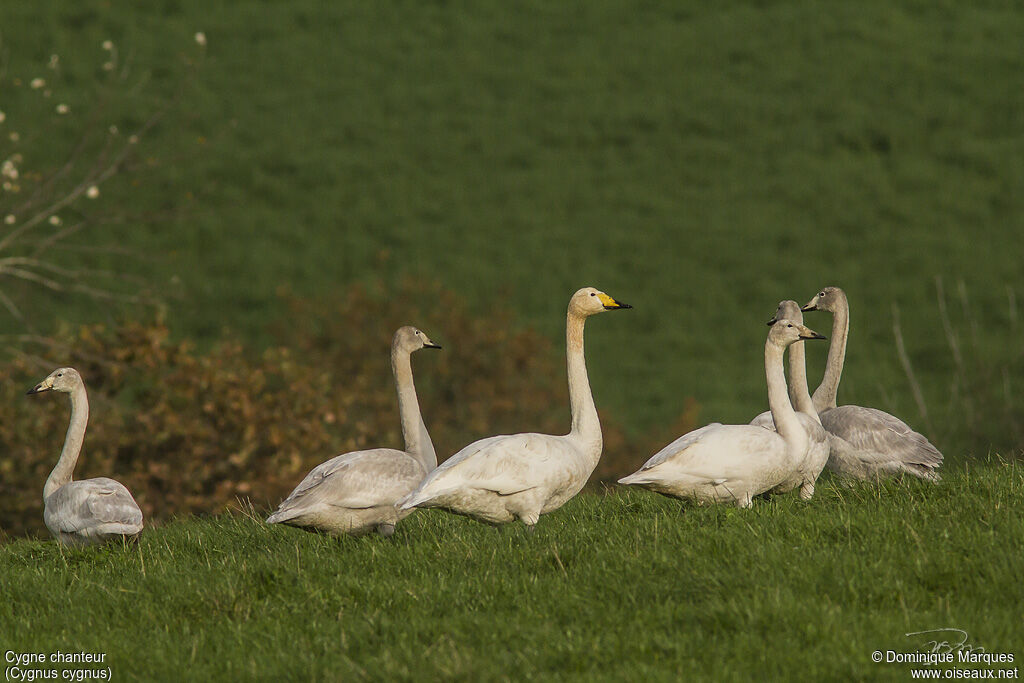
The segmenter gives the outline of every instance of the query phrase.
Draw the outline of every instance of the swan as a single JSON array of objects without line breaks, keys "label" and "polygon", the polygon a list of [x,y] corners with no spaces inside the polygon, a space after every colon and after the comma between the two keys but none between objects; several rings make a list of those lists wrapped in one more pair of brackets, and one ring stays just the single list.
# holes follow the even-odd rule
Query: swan
[{"label": "swan", "polygon": [[73,481],[72,476],[83,445],[89,412],[87,393],[81,376],[75,368],[66,367],[55,370],[26,394],[31,395],[52,391],[70,394],[71,416],[60,458],[46,481],[43,491],[45,525],[61,544],[72,546],[84,546],[119,539],[134,540],[143,529],[143,514],[128,489],[120,482],[105,477]]},{"label": "swan", "polygon": [[786,347],[802,339],[821,339],[825,337],[796,322],[783,319],[774,323],[768,333],[764,351],[769,403],[778,432],[751,425],[725,425],[713,423],[684,435],[655,454],[635,473],[619,480],[621,484],[641,486],[664,495],[710,503],[734,502],[741,508],[751,507],[754,496],[764,492],[782,489],[800,479],[799,470],[806,456],[809,440],[805,429],[789,401],[783,367],[783,355]]},{"label": "swan", "polygon": [[336,535],[361,535],[375,530],[384,537],[393,534],[396,523],[410,513],[399,513],[395,502],[412,491],[437,464],[435,450],[421,415],[412,375],[411,353],[422,348],[442,349],[420,330],[410,325],[397,330],[392,340],[391,361],[397,391],[405,451],[383,448],[351,452],[336,456],[313,469],[267,519],[268,524],[280,523],[312,531],[321,531]]},{"label": "swan", "polygon": [[[804,341],[797,341],[789,348],[789,376],[788,389],[791,402],[808,436],[809,446],[803,465],[799,470],[800,478],[800,497],[806,501],[813,496],[815,482],[826,465],[830,450],[827,433],[822,426],[809,393],[807,383]],[[770,327],[783,318],[803,325],[803,317],[798,302],[791,300],[785,300],[779,303],[775,316],[767,323]],[[775,427],[770,411],[765,411],[753,419],[750,424],[767,428],[774,431]],[[776,492],[786,492],[793,483],[788,482]]]},{"label": "swan", "polygon": [[581,490],[598,463],[603,444],[601,429],[588,378],[584,353],[584,325],[587,317],[609,310],[626,309],[631,307],[592,287],[585,287],[574,293],[568,304],[566,330],[569,391],[572,417],[570,433],[562,436],[531,433],[496,436],[477,441],[463,448],[426,477],[416,490],[401,502],[401,509],[424,508],[440,508],[490,524],[504,524],[519,518],[531,532],[540,515],[556,510]]},{"label": "swan", "polygon": [[840,474],[864,480],[875,480],[881,477],[904,472],[926,480],[938,481],[938,471],[944,456],[922,435],[898,418],[881,410],[853,405],[836,406],[837,393],[844,364],[849,325],[849,306],[845,293],[839,287],[825,287],[803,307],[802,311],[829,311],[834,315],[832,338],[827,357],[825,375],[811,398],[824,427],[831,435],[828,467]]}]

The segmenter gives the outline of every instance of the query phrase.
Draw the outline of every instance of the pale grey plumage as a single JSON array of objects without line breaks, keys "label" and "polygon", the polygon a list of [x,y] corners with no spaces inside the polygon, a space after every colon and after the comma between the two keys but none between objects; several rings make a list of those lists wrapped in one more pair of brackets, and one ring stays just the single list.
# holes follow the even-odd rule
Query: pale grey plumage
[{"label": "pale grey plumage", "polygon": [[406,451],[382,448],[352,452],[336,456],[313,469],[267,519],[270,524],[280,523],[305,529],[335,534],[359,535],[375,530],[384,535],[390,535],[396,523],[410,513],[397,511],[396,502],[411,492],[436,465],[436,455],[420,411],[412,376],[410,355],[420,348],[440,348],[418,329],[407,326],[396,331],[392,345],[392,362]]},{"label": "pale grey plumage", "polygon": [[823,426],[829,432],[830,452],[828,467],[841,475],[864,480],[874,480],[887,476],[904,473],[932,481],[939,480],[938,470],[944,457],[927,439],[898,418],[881,410],[853,405],[837,406],[837,394],[844,363],[849,327],[849,305],[845,293],[839,287],[825,287],[803,307],[804,311],[822,310],[831,312],[834,316],[832,337],[824,378],[812,397]]},{"label": "pale grey plumage", "polygon": [[126,487],[117,481],[105,477],[74,481],[72,475],[83,445],[89,411],[87,395],[83,380],[75,368],[58,368],[27,393],[32,394],[53,391],[69,394],[72,408],[69,426],[60,458],[44,487],[44,522],[53,535],[61,542],[68,545],[88,545],[119,539],[133,539],[143,530],[143,514]]},{"label": "pale grey plumage", "polygon": [[841,473],[866,478],[903,472],[928,480],[938,479],[937,470],[943,459],[942,454],[922,435],[891,414],[872,408],[850,405],[843,405],[821,413],[822,424],[833,437],[833,467]]},{"label": "pale grey plumage", "polygon": [[69,482],[44,500],[44,521],[51,532],[66,545],[84,545],[103,542],[113,539],[134,537],[143,529],[143,515],[137,504],[125,486],[111,478],[95,478]]}]

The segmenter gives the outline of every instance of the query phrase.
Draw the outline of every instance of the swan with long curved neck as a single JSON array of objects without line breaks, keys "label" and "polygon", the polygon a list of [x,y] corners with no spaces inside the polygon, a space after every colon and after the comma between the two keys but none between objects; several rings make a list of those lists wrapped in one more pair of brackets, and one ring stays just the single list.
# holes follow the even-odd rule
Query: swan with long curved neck
[{"label": "swan with long curved neck", "polygon": [[89,414],[89,407],[86,389],[80,374],[74,368],[66,367],[57,369],[29,391],[29,395],[52,391],[70,394],[71,416],[60,458],[45,483],[43,492],[44,508],[44,522],[53,535],[63,544],[80,546],[120,539],[132,540],[143,530],[143,514],[128,489],[121,483],[105,477],[74,481],[72,476],[83,445]]},{"label": "swan with long curved neck", "polygon": [[740,507],[750,507],[754,496],[764,492],[787,489],[791,482],[802,480],[800,471],[806,457],[809,441],[807,431],[791,404],[787,392],[783,361],[785,348],[803,339],[824,339],[820,335],[799,323],[783,319],[774,323],[768,333],[764,353],[769,405],[778,432],[751,425],[725,425],[715,423],[686,434],[659,451],[635,473],[619,480],[623,484],[640,486],[664,495],[706,503],[734,503]]},{"label": "swan with long curved neck", "polygon": [[391,357],[394,379],[396,384],[405,451],[381,448],[346,453],[330,459],[312,470],[266,521],[271,524],[280,523],[312,531],[321,531],[336,535],[361,535],[375,530],[382,535],[389,536],[394,532],[395,524],[409,513],[397,511],[396,502],[412,491],[437,464],[435,451],[421,414],[412,375],[411,353],[422,348],[441,349],[417,328],[406,326],[396,331],[392,342]]},{"label": "swan with long curved neck", "polygon": [[[812,498],[816,480],[826,465],[829,455],[828,433],[823,428],[808,390],[806,370],[806,354],[803,341],[797,341],[790,346],[788,360],[789,378],[788,387],[790,400],[808,436],[808,448],[803,464],[798,470],[799,482],[791,481],[776,489],[777,492],[785,492],[799,484],[801,498],[805,500]],[[803,317],[798,302],[791,300],[785,300],[779,303],[775,316],[767,324],[771,326],[782,320],[789,320],[803,325]],[[763,427],[774,431],[775,427],[771,411],[766,411],[753,419],[749,424]]]},{"label": "swan with long curved neck", "polygon": [[827,311],[833,314],[833,334],[822,382],[811,397],[824,427],[831,434],[828,467],[842,475],[865,480],[873,480],[890,475],[904,473],[935,482],[944,456],[927,439],[898,418],[881,410],[853,405],[837,406],[837,393],[844,365],[849,327],[849,305],[845,293],[839,287],[825,287],[803,307],[803,311]]},{"label": "swan with long curved neck", "polygon": [[491,437],[468,445],[443,463],[423,481],[417,489],[400,504],[403,511],[418,507],[443,509],[491,524],[509,523],[519,518],[531,530],[541,515],[556,510],[581,489],[597,465],[603,446],[602,433],[588,378],[584,353],[584,324],[588,317],[605,311],[631,307],[590,286],[577,291],[570,299],[567,314],[567,362],[572,420],[570,432],[563,436],[529,433]]}]

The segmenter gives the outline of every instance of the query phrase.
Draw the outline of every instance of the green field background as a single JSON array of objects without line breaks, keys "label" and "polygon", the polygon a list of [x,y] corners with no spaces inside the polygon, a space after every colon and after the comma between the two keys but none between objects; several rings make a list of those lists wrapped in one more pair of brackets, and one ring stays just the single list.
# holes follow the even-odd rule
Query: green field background
[{"label": "green field background", "polygon": [[[154,100],[175,92],[184,58],[200,61],[181,101],[143,143],[153,167],[134,188],[111,188],[104,198],[152,211],[173,210],[172,220],[98,226],[91,239],[127,244],[143,256],[113,261],[118,268],[144,274],[166,298],[172,332],[209,344],[229,329],[258,345],[272,343],[267,327],[287,315],[282,294],[328,299],[356,283],[391,283],[408,276],[441,283],[479,311],[501,309],[561,343],[565,300],[579,286],[593,284],[636,306],[628,315],[598,319],[588,327],[589,364],[598,404],[635,435],[670,424],[692,395],[701,405],[699,421],[744,421],[766,407],[762,365],[763,324],[783,297],[806,301],[823,285],[840,284],[851,297],[852,331],[840,401],[879,406],[924,427],[893,345],[892,305],[899,305],[905,344],[929,406],[948,409],[953,362],[936,303],[936,278],[942,278],[955,328],[970,358],[1001,358],[1022,348],[1009,294],[1020,296],[1024,218],[1024,10],[1009,2],[734,2],[712,3],[294,2],[209,3],[203,0],[155,2],[4,2],[0,30],[10,71],[28,75],[59,52],[65,80],[61,92],[75,112],[87,110],[105,39],[112,39]],[[37,320],[87,322],[112,316],[110,306],[40,295],[31,304]],[[930,437],[947,450],[965,449],[939,421]],[[70,125],[51,136],[55,160],[76,134]],[[825,348],[810,352],[812,383],[818,378]],[[829,334],[828,314],[811,314],[808,325]],[[197,30],[209,38],[204,56],[192,41]],[[965,318],[957,291],[961,282],[970,305]],[[454,347],[441,328],[428,333]]]}]

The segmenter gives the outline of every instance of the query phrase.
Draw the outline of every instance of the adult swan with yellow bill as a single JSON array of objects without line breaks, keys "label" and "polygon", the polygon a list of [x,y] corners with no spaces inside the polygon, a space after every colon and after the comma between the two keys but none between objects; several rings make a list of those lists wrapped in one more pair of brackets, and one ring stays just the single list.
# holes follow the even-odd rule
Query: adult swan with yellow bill
[{"label": "adult swan with yellow bill", "polygon": [[584,354],[584,325],[587,318],[601,312],[631,307],[590,286],[576,292],[569,301],[566,326],[569,391],[572,417],[570,433],[562,436],[532,433],[496,436],[472,443],[448,459],[424,479],[420,486],[401,503],[401,510],[416,508],[440,508],[487,523],[500,524],[520,519],[531,531],[540,515],[556,510],[581,490],[598,463],[603,447],[602,433],[588,378]]}]

